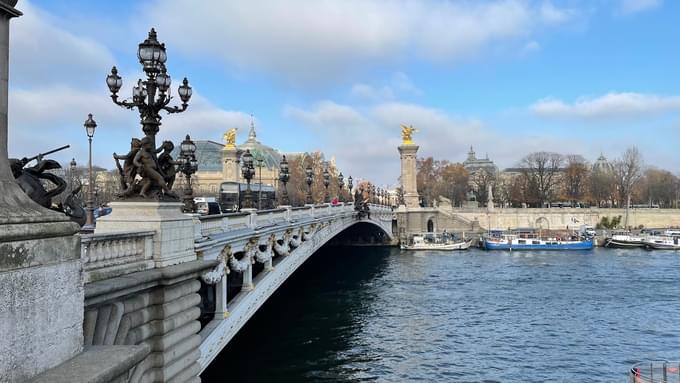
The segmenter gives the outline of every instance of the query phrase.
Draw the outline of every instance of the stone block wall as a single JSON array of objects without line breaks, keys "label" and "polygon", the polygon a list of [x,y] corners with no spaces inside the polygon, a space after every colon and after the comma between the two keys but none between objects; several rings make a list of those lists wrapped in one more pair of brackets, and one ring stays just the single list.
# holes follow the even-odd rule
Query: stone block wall
[{"label": "stone block wall", "polygon": [[129,382],[134,383],[159,382],[200,382],[198,359],[201,340],[199,334],[200,324],[197,320],[200,314],[199,275],[214,267],[218,261],[195,261],[180,265],[139,272],[120,277],[88,284],[85,288],[85,299],[84,342],[86,346],[95,345],[147,345],[151,353],[136,366],[130,375]]}]

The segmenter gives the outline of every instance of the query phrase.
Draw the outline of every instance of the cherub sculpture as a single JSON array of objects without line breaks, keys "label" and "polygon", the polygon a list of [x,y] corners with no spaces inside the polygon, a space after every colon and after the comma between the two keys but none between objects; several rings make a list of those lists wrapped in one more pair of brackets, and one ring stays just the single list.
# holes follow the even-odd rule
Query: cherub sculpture
[{"label": "cherub sculpture", "polygon": [[[153,146],[153,141],[151,137],[147,136],[141,140],[141,147],[137,152],[133,160],[133,164],[137,169],[137,173],[142,177],[141,184],[141,188],[139,195],[144,198],[148,198],[154,196],[160,196],[161,192],[175,200],[180,197],[170,189],[166,183],[164,176],[161,173],[154,155],[155,148]],[[155,195],[149,195],[151,191]]]},{"label": "cherub sculpture", "polygon": [[[137,167],[133,164],[133,160],[135,157],[141,146],[141,140],[137,138],[132,138],[131,143],[131,147],[129,153],[125,155],[119,155],[114,152],[113,155],[120,174],[120,179],[122,190],[120,197],[128,197],[135,193],[138,185],[135,179],[137,174]],[[125,160],[122,166],[120,165],[119,160]]]}]

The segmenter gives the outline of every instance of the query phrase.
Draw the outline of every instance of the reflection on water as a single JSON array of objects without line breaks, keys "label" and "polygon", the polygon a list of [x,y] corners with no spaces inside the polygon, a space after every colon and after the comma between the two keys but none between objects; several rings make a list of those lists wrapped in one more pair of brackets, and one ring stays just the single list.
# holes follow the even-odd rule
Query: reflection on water
[{"label": "reflection on water", "polygon": [[273,296],[241,331],[202,376],[204,382],[305,382],[406,381],[519,382],[577,381],[602,382],[625,381],[628,368],[637,361],[651,359],[680,359],[680,253],[599,249],[592,251],[559,253],[487,252],[476,250],[457,253],[402,252],[395,248],[323,248]]}]

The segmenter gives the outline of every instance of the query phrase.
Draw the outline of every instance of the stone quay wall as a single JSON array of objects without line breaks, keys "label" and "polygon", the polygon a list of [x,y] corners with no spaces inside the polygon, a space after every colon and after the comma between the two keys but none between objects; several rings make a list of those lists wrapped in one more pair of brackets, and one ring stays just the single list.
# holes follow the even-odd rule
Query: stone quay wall
[{"label": "stone quay wall", "polygon": [[[585,208],[496,208],[489,212],[486,208],[441,208],[432,208],[399,209],[395,211],[399,224],[400,235],[409,234],[428,231],[428,222],[431,222],[432,230],[437,231],[475,232],[490,229],[538,228],[549,229],[575,229],[585,224],[595,226],[604,216],[610,219],[621,216],[621,226],[625,221],[626,209]],[[680,209],[665,209],[637,208],[629,210],[628,223],[629,227],[661,228],[680,227]]]}]

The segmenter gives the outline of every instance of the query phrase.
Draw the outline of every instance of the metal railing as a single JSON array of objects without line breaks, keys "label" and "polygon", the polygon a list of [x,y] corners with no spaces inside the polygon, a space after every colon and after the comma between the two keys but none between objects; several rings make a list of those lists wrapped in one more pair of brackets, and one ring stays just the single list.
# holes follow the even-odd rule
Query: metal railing
[{"label": "metal railing", "polygon": [[629,383],[680,383],[680,361],[651,361],[636,364],[629,370]]}]

